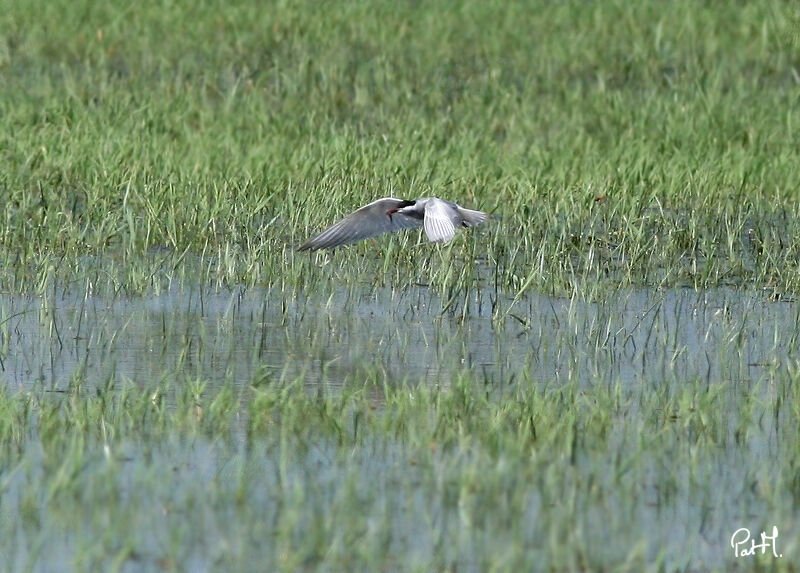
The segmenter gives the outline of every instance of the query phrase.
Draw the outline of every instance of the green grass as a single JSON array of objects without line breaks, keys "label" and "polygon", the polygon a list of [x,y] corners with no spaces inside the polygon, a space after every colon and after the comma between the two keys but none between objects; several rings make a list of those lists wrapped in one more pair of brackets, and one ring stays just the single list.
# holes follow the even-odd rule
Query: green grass
[{"label": "green grass", "polygon": [[[0,511],[0,561],[5,569],[184,569],[649,570],[793,568],[798,554],[796,502],[800,499],[796,335],[748,315],[754,291],[780,301],[791,317],[800,284],[800,11],[792,2],[669,2],[314,2],[77,2],[0,0],[0,293],[0,369],[10,383],[0,389]],[[443,247],[420,242],[415,232],[378,239],[326,254],[295,253],[297,245],[344,214],[380,195],[439,195],[492,213],[492,220]],[[235,313],[215,331],[181,304],[163,318],[161,339],[149,332],[153,346],[181,340],[177,356],[152,355],[153,378],[112,373],[100,382],[86,364],[114,365],[125,355],[114,342],[129,333],[96,308],[125,312],[129,300],[159,301],[159,295],[209,290],[263,293],[281,312]],[[724,303],[695,315],[663,306],[624,308],[653,333],[656,358],[635,346],[631,323],[614,315],[620,293],[688,286]],[[470,346],[469,328],[491,330],[494,358],[528,343],[531,372],[555,363],[557,371],[543,378],[524,373],[490,383],[463,358],[485,351]],[[371,359],[383,347],[414,349],[411,327],[430,333],[442,379],[434,385],[396,375]],[[766,529],[777,524],[785,558],[732,561],[728,538],[735,528]],[[282,364],[266,364],[244,385],[232,375],[241,326],[259,344],[291,347]],[[681,378],[688,344],[708,344],[708,379]],[[414,311],[390,310],[394,333],[368,313],[366,298],[385,301],[387,292]],[[82,356],[65,388],[48,382],[46,374],[73,358]],[[641,383],[614,375],[641,359]],[[308,363],[338,385],[311,384]],[[477,300],[492,307],[490,316],[470,316]],[[25,320],[12,313],[26,299]]]},{"label": "green grass", "polygon": [[[777,522],[792,523],[792,500],[800,496],[795,469],[788,464],[733,465],[764,457],[787,460],[800,457],[794,420],[800,406],[795,378],[776,387],[782,406],[774,411],[763,391],[741,392],[730,386],[689,383],[671,392],[666,386],[633,390],[602,385],[580,392],[573,386],[519,386],[499,395],[464,375],[446,389],[382,388],[380,379],[334,395],[312,395],[299,383],[279,384],[262,379],[253,389],[203,391],[190,381],[179,387],[114,384],[93,392],[0,394],[2,459],[7,505],[18,512],[18,519],[3,521],[4,540],[24,540],[24,544],[2,543],[5,568],[67,559],[82,570],[120,565],[175,568],[204,563],[220,570],[266,568],[446,569],[667,570],[737,564],[727,557],[729,536],[738,525],[767,529],[771,523],[734,521],[750,511],[769,512]],[[788,556],[796,552],[797,539],[786,526],[778,548]],[[768,556],[739,565],[791,565]],[[71,550],[59,547],[64,534]]]},{"label": "green grass", "polygon": [[[85,256],[118,258],[123,262],[118,284],[136,293],[153,289],[151,248],[160,247],[223,261],[206,269],[204,280],[256,284],[316,282],[320,274],[291,248],[347,211],[377,196],[440,194],[499,215],[478,236],[456,244],[457,253],[484,255],[503,289],[569,292],[573,283],[713,286],[734,283],[798,291],[798,235],[800,51],[797,10],[791,4],[765,1],[746,5],[602,2],[402,5],[380,3],[195,5],[177,2],[129,7],[108,3],[5,2],[0,13],[0,147],[2,151],[0,244],[6,288],[29,290],[55,259],[68,277],[83,274],[68,264]],[[474,276],[435,270],[393,250],[398,276],[463,289]],[[371,278],[385,276],[384,267],[361,260],[366,253],[385,253],[385,240],[337,254],[337,259],[364,266]]]}]

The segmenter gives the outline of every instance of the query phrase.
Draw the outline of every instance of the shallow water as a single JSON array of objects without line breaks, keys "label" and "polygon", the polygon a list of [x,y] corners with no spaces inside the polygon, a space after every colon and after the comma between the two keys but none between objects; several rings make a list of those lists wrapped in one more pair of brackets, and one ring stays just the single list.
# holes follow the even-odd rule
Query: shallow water
[{"label": "shallow water", "polygon": [[459,308],[441,312],[444,300],[422,287],[409,291],[374,288],[286,298],[277,290],[214,291],[176,288],[159,296],[111,299],[62,293],[46,298],[0,294],[0,354],[3,377],[10,388],[28,388],[39,383],[53,390],[63,389],[72,376],[82,372],[88,384],[99,384],[111,378],[144,383],[175,375],[200,377],[212,384],[249,384],[258,371],[293,379],[300,375],[308,385],[358,383],[375,372],[389,383],[447,384],[452,376],[467,369],[490,385],[505,386],[525,378],[548,386],[573,381],[585,386],[599,383],[658,384],[697,380],[752,385],[785,368],[797,348],[800,305],[793,301],[774,301],[760,295],[725,289],[697,292],[690,290],[628,290],[600,303],[532,295],[516,303],[501,301],[508,314],[504,321],[493,321],[489,295],[475,295]]},{"label": "shallow water", "polygon": [[[224,291],[176,288],[159,296],[111,299],[62,293],[48,298],[1,295],[2,373],[9,388],[64,390],[73,378],[98,386],[110,379],[140,383],[198,377],[213,385],[245,386],[262,376],[291,380],[301,377],[309,389],[378,380],[391,384],[446,384],[466,370],[500,392],[524,381],[550,386],[574,382],[587,389],[598,384],[648,391],[662,385],[731,383],[719,403],[722,408],[747,392],[770,396],[775,376],[784,376],[795,365],[800,307],[793,301],[776,301],[735,290],[628,290],[599,303],[541,296],[501,301],[507,319],[494,321],[489,295],[476,294],[464,304],[442,313],[444,301],[424,287],[403,291],[375,287],[285,298],[279,291],[253,289]],[[127,571],[159,568],[165,540],[180,533],[185,568],[212,569],[216,554],[240,554],[243,563],[277,564],[274,530],[294,498],[298,509],[295,542],[299,547],[317,519],[351,503],[348,524],[328,524],[327,535],[337,536],[338,527],[355,529],[353,535],[386,535],[386,551],[398,559],[397,565],[452,563],[465,570],[482,570],[482,555],[496,555],[553,533],[538,517],[542,512],[558,522],[573,523],[571,503],[577,504],[579,533],[601,563],[622,563],[643,530],[648,532],[648,558],[664,554],[667,567],[725,567],[729,562],[728,540],[737,527],[757,528],[781,516],[766,515],[759,487],[778,481],[780,448],[776,427],[791,420],[774,420],[768,415],[740,446],[726,438],[716,454],[673,483],[668,452],[642,450],[649,476],[618,502],[625,514],[587,499],[570,501],[544,498],[541,484],[528,486],[520,507],[525,527],[505,528],[503,518],[473,493],[453,490],[461,472],[474,470],[469,453],[434,456],[434,468],[418,466],[404,446],[387,438],[367,438],[344,459],[333,442],[314,443],[305,452],[284,451],[284,445],[257,445],[240,435],[233,440],[171,439],[153,444],[133,442],[118,444],[113,464],[99,454],[84,473],[95,481],[85,486],[96,506],[80,516],[51,505],[41,514],[42,529],[18,527],[9,522],[0,531],[19,539],[17,553],[6,556],[8,568],[22,568],[32,560],[31,547],[40,547],[35,562],[44,569],[55,568],[104,529],[104,520],[130,519],[128,541],[137,549],[125,561]],[[40,467],[42,452],[28,451],[24,468],[3,477],[2,506],[15,515],[25,504],[26,491],[49,489]],[[606,503],[623,493],[611,459],[575,460],[573,480],[594,479]],[[497,461],[492,480],[514,484],[516,470]],[[532,546],[530,550],[547,559],[547,548]],[[738,421],[732,407],[728,436]],[[505,489],[499,486],[493,494],[502,503]],[[236,499],[243,490],[248,498],[245,508]],[[103,495],[107,495],[114,510],[104,510]],[[204,501],[212,490],[215,507]]]}]

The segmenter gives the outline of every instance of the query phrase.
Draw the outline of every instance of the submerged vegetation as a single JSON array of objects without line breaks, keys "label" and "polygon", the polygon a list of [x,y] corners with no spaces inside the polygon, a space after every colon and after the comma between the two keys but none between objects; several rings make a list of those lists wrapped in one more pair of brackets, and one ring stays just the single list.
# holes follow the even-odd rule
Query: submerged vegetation
[{"label": "submerged vegetation", "polygon": [[[0,561],[5,569],[164,569],[671,570],[792,569],[800,553],[797,531],[800,403],[796,388],[800,277],[800,13],[792,2],[481,2],[139,2],[0,1],[0,370],[0,508]],[[310,256],[294,251],[305,239],[360,205],[385,196],[442,196],[493,214],[488,223],[444,246],[426,244],[414,231]],[[757,533],[778,526],[781,556],[734,560],[729,537],[740,526]]]},{"label": "submerged vegetation", "polygon": [[[84,396],[72,390],[57,401],[41,393],[0,394],[3,481],[5,509],[18,517],[2,523],[3,538],[24,542],[3,544],[3,564],[9,570],[35,561],[45,568],[61,563],[60,532],[67,530],[79,541],[70,556],[79,569],[93,569],[117,563],[148,569],[208,565],[218,569],[301,569],[322,565],[333,569],[599,570],[614,564],[624,569],[685,569],[693,564],[718,563],[731,552],[727,541],[738,526],[768,530],[771,523],[741,516],[767,513],[778,523],[792,524],[798,494],[797,466],[770,460],[797,460],[800,453],[794,418],[800,403],[795,379],[780,385],[770,397],[724,385],[686,384],[680,388],[650,387],[633,390],[599,385],[584,393],[570,385],[558,387],[523,385],[498,395],[465,375],[446,389],[425,387],[385,390],[373,382],[334,395],[310,394],[303,386],[259,382],[255,388],[238,391],[226,386],[201,392],[195,383],[108,387]],[[775,545],[787,560],[798,548],[787,527]],[[751,561],[769,568],[776,563],[770,552]]]}]

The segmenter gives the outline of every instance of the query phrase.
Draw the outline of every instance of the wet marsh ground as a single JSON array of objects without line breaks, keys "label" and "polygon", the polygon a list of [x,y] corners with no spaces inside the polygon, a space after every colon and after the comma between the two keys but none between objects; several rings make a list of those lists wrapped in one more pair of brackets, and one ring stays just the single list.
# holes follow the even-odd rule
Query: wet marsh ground
[{"label": "wet marsh ground", "polygon": [[[237,570],[794,570],[800,556],[800,428],[799,357],[800,13],[791,3],[607,2],[426,3],[163,3],[125,7],[114,3],[0,2],[0,509],[0,562],[4,569]],[[416,231],[325,253],[295,253],[300,242],[354,208],[379,196],[442,196],[492,213],[491,221],[444,246],[426,244]],[[777,526],[776,552],[736,559],[729,541],[739,527],[768,532]]]}]

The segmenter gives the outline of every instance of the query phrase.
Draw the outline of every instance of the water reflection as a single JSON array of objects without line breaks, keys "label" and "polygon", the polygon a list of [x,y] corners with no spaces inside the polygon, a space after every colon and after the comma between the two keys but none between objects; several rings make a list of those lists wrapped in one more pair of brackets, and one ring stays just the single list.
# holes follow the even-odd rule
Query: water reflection
[{"label": "water reflection", "polygon": [[158,296],[112,299],[63,293],[47,298],[11,295],[0,296],[2,372],[9,387],[28,387],[37,383],[60,390],[78,373],[91,385],[113,378],[145,383],[176,374],[202,378],[212,384],[249,384],[258,371],[289,379],[302,378],[307,385],[359,383],[371,377],[394,383],[445,384],[465,370],[491,385],[509,385],[525,379],[548,385],[574,381],[585,386],[600,383],[659,384],[693,380],[753,384],[785,368],[797,349],[798,305],[791,301],[775,302],[760,295],[725,289],[698,292],[688,289],[626,291],[600,302],[532,295],[514,303],[500,300],[506,320],[494,320],[489,294],[478,292],[443,313],[444,300],[424,287],[400,291],[388,287],[355,289],[342,287],[334,292],[287,296],[275,289],[218,291],[179,287]]},{"label": "water reflection", "polygon": [[[740,439],[734,437],[741,410],[732,406],[739,392],[794,368],[798,328],[798,304],[733,290],[628,290],[600,302],[532,295],[518,302],[499,301],[506,320],[493,319],[492,300],[479,292],[443,313],[444,300],[424,287],[401,291],[388,288],[341,289],[331,293],[284,296],[278,289],[214,291],[180,287],[155,297],[111,299],[62,293],[51,298],[0,296],[0,344],[3,374],[9,387],[63,389],[74,376],[98,385],[111,378],[140,383],[195,376],[211,384],[250,384],[257,375],[303,380],[310,388],[379,379],[391,383],[444,384],[465,371],[497,388],[524,382],[552,385],[573,381],[584,386],[619,383],[649,392],[651,386],[699,381],[730,383],[733,390],[719,397],[728,425],[705,462],[676,470],[672,453],[632,444],[634,456],[642,456],[643,474],[620,474],[617,456],[628,450],[629,424],[637,425],[635,400],[611,431],[608,457],[579,454],[573,464],[543,467],[543,480],[521,485],[516,476],[528,470],[501,457],[491,471],[494,483],[516,484],[490,491],[482,502],[496,508],[510,491],[520,500],[516,522],[502,512],[485,511],[471,488],[460,488],[462,474],[478,467],[469,455],[436,454],[432,467],[417,464],[414,451],[391,439],[367,436],[345,456],[328,440],[299,451],[281,452],[282,442],[250,441],[239,431],[234,440],[122,441],[114,464],[97,451],[92,471],[131,496],[109,512],[124,515],[137,547],[132,570],[159,568],[164,540],[189,523],[201,523],[220,510],[229,543],[241,543],[254,563],[274,563],[277,555],[274,526],[287,512],[300,511],[310,523],[321,515],[365,516],[391,535],[390,555],[426,564],[438,558],[467,570],[478,569],[483,555],[498,555],[498,547],[518,547],[520,541],[545,539],[561,524],[575,524],[575,502],[582,534],[600,563],[622,563],[646,530],[648,560],[663,556],[668,569],[724,567],[729,536],[739,526],[764,520],[782,525],[791,521],[769,513],[768,495],[750,484],[780,483],[783,451],[778,427],[793,429],[793,414],[787,408]],[[14,520],[7,520],[5,536],[24,540],[12,562],[19,568],[34,557],[44,569],[54,568],[86,540],[103,538],[93,527],[65,532],[64,521],[73,527],[74,513],[59,514],[57,505],[43,512],[45,522],[22,532]],[[5,476],[4,506],[17,515],[29,488],[46,490],[41,454],[34,442],[28,451],[30,469]],[[186,562],[202,570],[217,561],[205,534],[189,535],[182,543]],[[354,510],[339,508],[349,488],[373,495],[368,503],[352,496]],[[482,526],[464,527],[464,512],[471,504]],[[553,486],[565,480],[592,480],[595,488]],[[44,534],[46,550],[37,558],[27,551]],[[559,491],[579,492],[578,502],[552,498]],[[243,483],[248,503],[237,502]],[[218,507],[188,501],[208,499]],[[297,503],[285,511],[286,498]]]}]

